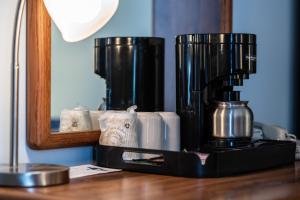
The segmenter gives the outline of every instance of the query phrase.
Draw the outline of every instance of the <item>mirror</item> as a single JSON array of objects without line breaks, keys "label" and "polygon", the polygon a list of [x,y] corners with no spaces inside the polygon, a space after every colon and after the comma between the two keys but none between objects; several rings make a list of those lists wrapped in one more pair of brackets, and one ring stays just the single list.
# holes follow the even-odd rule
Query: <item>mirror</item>
[{"label": "mirror", "polygon": [[[112,18],[102,29],[85,40],[73,43],[65,42],[55,24],[51,21],[51,129],[53,133],[63,132],[84,131],[99,131],[98,118],[99,114],[98,109],[106,95],[106,89],[105,80],[98,75],[94,73],[94,39],[100,37],[137,35],[144,36],[152,36],[151,25],[151,8],[152,0],[145,1],[135,0],[127,0],[125,1],[120,1],[118,9]],[[82,110],[88,110],[90,114],[84,114],[88,112]],[[127,14],[130,9],[131,15]],[[142,16],[138,18],[135,16]]]},{"label": "mirror", "polygon": [[[97,123],[97,117],[93,115],[87,116],[81,115],[85,117],[80,118],[76,113],[85,113],[80,111],[74,111],[74,109],[81,107],[90,111],[90,113],[96,113],[97,110],[102,100],[106,95],[106,89],[105,80],[94,73],[94,38],[101,34],[94,35],[82,41],[74,43],[65,42],[55,24],[52,21],[51,26],[51,104],[51,128],[52,132],[69,132],[80,129],[86,131],[99,130]],[[80,126],[76,120],[81,120],[84,124]],[[95,123],[89,124],[91,118],[94,118]]]},{"label": "mirror", "polygon": [[[27,65],[27,102],[27,142],[31,149],[39,149],[62,148],[97,144],[100,136],[100,130],[65,132],[52,132],[51,121],[59,118],[62,110],[66,108],[71,109],[78,105],[88,106],[92,110],[96,110],[105,92],[105,81],[93,73],[93,40],[97,37],[120,36],[158,36],[166,38],[166,56],[165,73],[169,76],[165,84],[167,89],[165,96],[172,98],[170,102],[174,100],[173,82],[175,78],[174,73],[174,36],[180,33],[197,32],[226,32],[231,30],[231,16],[232,0],[217,1],[195,0],[190,0],[188,4],[180,0],[121,0],[117,13],[103,29],[87,40],[77,43],[65,44],[59,37],[56,44],[54,40],[57,36],[49,17],[42,0],[27,0],[27,27],[26,31]],[[92,77],[90,81],[82,77],[86,75]],[[75,68],[81,68],[82,72],[74,72]],[[77,88],[81,88],[83,93],[78,93]],[[72,61],[78,66],[73,66]],[[64,49],[59,49],[61,45]]]}]

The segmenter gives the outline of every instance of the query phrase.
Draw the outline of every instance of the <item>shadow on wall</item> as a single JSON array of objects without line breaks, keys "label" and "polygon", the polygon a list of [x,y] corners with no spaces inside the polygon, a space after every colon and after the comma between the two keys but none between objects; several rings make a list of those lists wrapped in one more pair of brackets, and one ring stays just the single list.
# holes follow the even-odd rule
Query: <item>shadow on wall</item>
[{"label": "shadow on wall", "polygon": [[234,0],[233,9],[233,32],[247,32],[257,34],[257,73],[251,76],[241,89],[241,96],[243,100],[248,100],[250,106],[254,113],[254,120],[270,124],[276,124],[280,126],[288,128],[289,131],[294,132],[293,125],[293,118],[292,113],[294,109],[292,105],[293,67],[292,57],[294,40],[293,35],[294,20],[293,19],[294,3],[297,1],[291,0],[242,0]]},{"label": "shadow on wall", "polygon": [[293,73],[294,77],[293,94],[293,108],[294,106],[293,113],[293,127],[294,135],[295,133],[299,139],[300,135],[300,125],[299,120],[300,106],[300,76],[299,78],[300,70],[300,65],[299,67],[300,59],[299,55],[300,35],[300,15],[299,11],[300,7],[300,3],[299,0],[294,0],[295,5],[294,8],[294,15],[293,17],[295,21],[294,24],[295,29],[294,32],[294,37],[295,41],[293,44],[293,51],[294,49],[293,56]]},{"label": "shadow on wall", "polygon": [[176,35],[183,34],[197,33],[220,32],[221,24],[220,25],[221,17],[221,0],[190,0],[186,1],[182,0],[154,0],[154,11],[153,15],[154,21],[154,36],[163,37],[165,38],[165,73],[165,97],[165,111],[176,111],[176,96],[175,59],[175,39]]}]

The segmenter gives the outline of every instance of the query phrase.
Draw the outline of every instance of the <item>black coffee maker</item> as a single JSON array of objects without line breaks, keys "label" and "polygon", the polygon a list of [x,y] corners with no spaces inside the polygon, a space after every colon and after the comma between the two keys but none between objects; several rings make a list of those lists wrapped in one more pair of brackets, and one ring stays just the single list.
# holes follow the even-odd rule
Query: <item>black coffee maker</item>
[{"label": "black coffee maker", "polygon": [[124,110],[133,105],[137,105],[139,111],[151,112],[164,110],[164,39],[155,37],[111,37],[107,38],[99,38],[95,39],[95,73],[99,75],[106,80],[106,106],[107,110]]},{"label": "black coffee maker", "polygon": [[243,79],[249,79],[249,74],[256,73],[256,36],[252,34],[243,34],[227,33],[225,34],[197,34],[179,35],[176,39],[176,51],[177,111],[181,118],[181,148],[186,150],[199,151],[206,145],[228,148],[247,145],[251,142],[253,117],[252,111],[247,106],[247,102],[240,100],[240,92],[234,90],[234,86],[243,86]]}]

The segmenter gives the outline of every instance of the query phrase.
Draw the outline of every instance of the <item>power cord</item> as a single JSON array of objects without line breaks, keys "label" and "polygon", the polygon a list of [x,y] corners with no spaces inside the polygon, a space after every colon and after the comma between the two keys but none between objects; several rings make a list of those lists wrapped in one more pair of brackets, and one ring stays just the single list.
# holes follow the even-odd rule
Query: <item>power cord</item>
[{"label": "power cord", "polygon": [[296,160],[300,160],[300,140],[297,140],[297,139],[296,135],[289,133],[287,129],[276,125],[270,125],[259,122],[254,122],[254,138],[257,139],[265,139],[283,141],[292,141],[296,142],[296,151],[295,158]]}]

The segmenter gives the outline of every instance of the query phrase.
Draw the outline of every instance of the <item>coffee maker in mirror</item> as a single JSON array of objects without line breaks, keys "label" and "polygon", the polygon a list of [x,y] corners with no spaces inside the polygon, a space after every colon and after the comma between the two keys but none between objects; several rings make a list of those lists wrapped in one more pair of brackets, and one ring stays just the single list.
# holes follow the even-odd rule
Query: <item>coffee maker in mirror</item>
[{"label": "coffee maker in mirror", "polygon": [[162,111],[164,110],[164,39],[156,37],[111,37],[107,38],[99,38],[95,39],[95,73],[106,80],[106,106],[107,110],[125,110],[129,107],[135,105],[137,106],[137,111],[149,112]]}]

